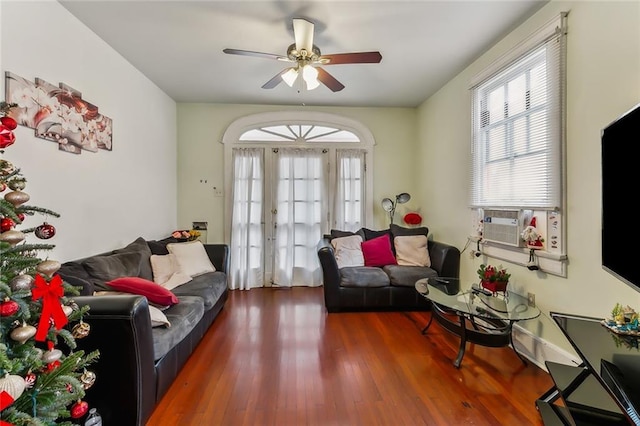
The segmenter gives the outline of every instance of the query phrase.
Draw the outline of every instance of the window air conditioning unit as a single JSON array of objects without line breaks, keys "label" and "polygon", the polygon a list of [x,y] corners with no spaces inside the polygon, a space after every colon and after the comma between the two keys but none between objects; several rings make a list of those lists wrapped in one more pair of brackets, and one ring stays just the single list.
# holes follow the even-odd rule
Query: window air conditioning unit
[{"label": "window air conditioning unit", "polygon": [[517,247],[523,244],[521,237],[523,223],[521,210],[513,210],[485,209],[483,214],[484,218],[483,223],[483,240]]}]

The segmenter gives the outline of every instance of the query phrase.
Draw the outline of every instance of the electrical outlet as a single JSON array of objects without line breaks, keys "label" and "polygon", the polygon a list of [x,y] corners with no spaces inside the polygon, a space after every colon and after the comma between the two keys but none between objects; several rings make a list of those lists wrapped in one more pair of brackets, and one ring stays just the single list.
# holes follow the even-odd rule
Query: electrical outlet
[{"label": "electrical outlet", "polygon": [[528,305],[531,307],[535,307],[535,294],[531,292],[529,292],[527,293]]}]

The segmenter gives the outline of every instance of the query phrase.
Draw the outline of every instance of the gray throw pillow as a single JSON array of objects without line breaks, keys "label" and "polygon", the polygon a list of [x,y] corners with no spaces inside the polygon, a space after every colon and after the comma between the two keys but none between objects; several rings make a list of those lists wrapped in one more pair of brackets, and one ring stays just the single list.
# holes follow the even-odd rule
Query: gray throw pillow
[{"label": "gray throw pillow", "polygon": [[139,274],[136,276],[153,281],[153,275],[150,261],[150,257],[152,253],[147,241],[141,237],[140,237],[123,248],[115,250],[111,253],[116,254],[133,252],[137,252],[141,254],[141,258],[139,268]]},{"label": "gray throw pillow", "polygon": [[140,265],[142,258],[142,254],[138,252],[129,252],[102,256],[95,256],[88,259],[83,263],[85,268],[91,277],[94,285],[99,288],[108,289],[105,283],[116,278],[123,277],[139,277]]}]

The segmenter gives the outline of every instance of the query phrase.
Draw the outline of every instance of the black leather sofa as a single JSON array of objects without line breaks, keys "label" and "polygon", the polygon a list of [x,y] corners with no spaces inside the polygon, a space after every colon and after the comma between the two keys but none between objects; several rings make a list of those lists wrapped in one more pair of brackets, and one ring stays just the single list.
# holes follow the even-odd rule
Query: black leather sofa
[{"label": "black leather sofa", "polygon": [[[336,260],[333,246],[330,239],[346,234],[340,231],[332,231],[332,235],[324,235],[317,245],[317,252],[323,274],[324,295],[325,305],[328,312],[389,310],[396,311],[427,310],[431,308],[429,302],[415,290],[415,283],[418,279],[436,276],[444,277],[459,278],[460,252],[456,247],[444,243],[428,240],[428,249],[431,262],[431,267],[389,265],[381,268],[373,267],[353,267],[340,269]],[[373,231],[364,228],[356,232],[366,240],[387,232],[393,235],[393,232],[409,235],[419,233],[418,229],[409,229],[391,225],[391,230]],[[388,276],[387,280],[388,284],[371,286],[366,282],[353,282],[354,272],[365,281],[371,272],[379,275],[382,271]],[[345,272],[349,272],[349,279],[344,279]],[[428,229],[420,228],[426,236]]]},{"label": "black leather sofa", "polygon": [[223,307],[228,297],[227,276],[229,261],[228,246],[223,244],[205,244],[205,249],[216,270],[196,277],[191,281],[172,290],[180,301],[163,312],[173,325],[168,328],[152,327],[149,311],[149,303],[146,297],[135,295],[91,296],[96,282],[86,271],[83,266],[87,260],[122,252],[141,251],[145,254],[141,270],[145,270],[150,252],[149,246],[154,249],[154,254],[165,254],[166,244],[176,240],[146,241],[139,238],[128,246],[115,251],[64,263],[58,273],[70,284],[83,287],[82,296],[73,298],[79,306],[89,305],[90,309],[84,321],[91,326],[89,336],[76,340],[78,348],[87,351],[100,350],[100,358],[90,368],[97,376],[96,382],[86,393],[86,401],[100,413],[105,426],[144,426],[156,406]]}]

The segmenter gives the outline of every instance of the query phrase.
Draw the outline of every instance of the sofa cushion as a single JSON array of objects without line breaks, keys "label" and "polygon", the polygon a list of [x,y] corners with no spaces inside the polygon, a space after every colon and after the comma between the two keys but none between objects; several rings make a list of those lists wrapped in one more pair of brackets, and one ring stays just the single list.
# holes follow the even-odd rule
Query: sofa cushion
[{"label": "sofa cushion", "polygon": [[160,240],[151,240],[147,241],[147,245],[148,245],[152,254],[161,255],[165,255],[170,253],[167,249],[167,245],[170,243],[176,243],[178,242],[177,238],[170,237]]},{"label": "sofa cushion", "polygon": [[390,229],[380,230],[373,230],[366,228],[361,228],[357,233],[361,234],[362,235],[364,240],[366,241],[385,235],[391,235],[391,233]]},{"label": "sofa cushion", "polygon": [[106,282],[120,277],[132,277],[139,276],[140,266],[141,260],[143,255],[138,252],[126,252],[122,253],[100,256],[96,256],[88,258],[83,262],[83,266],[91,277],[91,281],[97,289],[108,290]]},{"label": "sofa cushion", "polygon": [[394,254],[391,247],[391,242],[389,233],[363,242],[361,246],[364,258],[364,262],[365,266],[381,266],[393,264],[397,264]]},{"label": "sofa cushion", "polygon": [[141,254],[140,267],[138,276],[148,280],[153,280],[152,270],[150,262],[151,251],[146,241],[142,237],[138,237],[138,238],[126,246],[120,249],[115,250],[111,253],[116,254],[132,252],[137,252]]},{"label": "sofa cushion", "polygon": [[168,253],[175,255],[181,270],[186,274],[193,277],[209,272],[214,272],[215,268],[211,262],[207,254],[203,244],[199,241],[190,241],[192,242],[176,243],[167,244]]},{"label": "sofa cushion", "polygon": [[390,231],[393,237],[400,236],[421,235],[428,236],[428,227],[405,228],[395,224],[390,224]]},{"label": "sofa cushion", "polygon": [[361,266],[359,267],[347,267],[340,269],[340,273],[341,277],[340,284],[341,287],[381,287],[388,286],[390,282],[389,278],[385,272],[380,268],[376,267]]},{"label": "sofa cushion", "polygon": [[107,284],[111,289],[138,295],[145,296],[148,300],[150,302],[160,306],[169,306],[178,303],[178,299],[172,292],[153,282],[139,277],[131,276],[126,277],[121,277],[108,281]]},{"label": "sofa cushion", "polygon": [[195,296],[181,296],[178,304],[174,305],[163,312],[172,326],[170,327],[161,327],[153,328],[152,332],[154,351],[154,359],[158,360],[168,353],[173,347],[184,339],[189,334],[204,315],[204,304],[202,298]]},{"label": "sofa cushion", "polygon": [[437,277],[438,276],[437,272],[429,267],[394,265],[387,265],[381,269],[388,275],[391,286],[414,287],[416,281],[423,278]]},{"label": "sofa cushion", "polygon": [[92,295],[94,291],[94,286],[90,276],[80,261],[69,261],[62,264],[58,272],[64,281],[71,285],[79,287],[81,296]]},{"label": "sofa cushion", "polygon": [[411,266],[425,266],[430,267],[431,263],[428,248],[428,241],[426,235],[409,235],[405,236],[398,236],[394,237],[394,244],[396,253],[396,257],[398,265]]},{"label": "sofa cushion", "polygon": [[172,291],[179,299],[185,296],[197,296],[203,298],[205,310],[207,310],[214,306],[225,291],[227,287],[227,276],[222,272],[216,271],[197,276],[187,283],[173,289]]},{"label": "sofa cushion", "polygon": [[361,235],[353,235],[349,236],[334,238],[331,240],[331,244],[334,249],[334,254],[338,267],[341,268],[351,266],[365,266],[364,259],[361,245],[363,241]]}]

